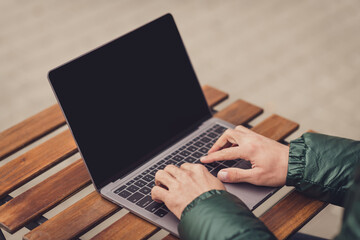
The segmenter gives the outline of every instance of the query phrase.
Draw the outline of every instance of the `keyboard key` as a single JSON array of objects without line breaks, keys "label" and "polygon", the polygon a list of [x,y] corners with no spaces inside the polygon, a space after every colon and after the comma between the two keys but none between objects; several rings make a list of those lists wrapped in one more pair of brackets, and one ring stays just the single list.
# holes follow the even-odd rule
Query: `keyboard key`
[{"label": "keyboard key", "polygon": [[155,182],[153,181],[149,183],[146,185],[150,188],[153,188],[155,186]]},{"label": "keyboard key", "polygon": [[205,145],[205,144],[199,141],[193,144],[196,145],[194,146],[201,147]]},{"label": "keyboard key", "polygon": [[135,182],[134,180],[130,180],[127,184],[126,182],[126,185],[130,185]]},{"label": "keyboard key", "polygon": [[204,147],[202,148],[200,148],[199,151],[205,154],[207,153],[209,149]]},{"label": "keyboard key", "polygon": [[175,166],[181,167],[180,166],[185,163],[185,161],[181,161],[177,162]]},{"label": "keyboard key", "polygon": [[154,213],[154,214],[160,217],[161,217],[165,216],[168,212],[166,210],[160,209],[158,210]]},{"label": "keyboard key", "polygon": [[203,133],[198,137],[202,137],[206,135],[206,133]]},{"label": "keyboard key", "polygon": [[171,157],[171,155],[167,155],[169,156],[165,157],[165,160],[169,160]]},{"label": "keyboard key", "polygon": [[146,195],[150,193],[151,191],[151,189],[147,187],[144,187],[142,188],[138,191]]},{"label": "keyboard key", "polygon": [[218,167],[219,165],[219,163],[217,162],[214,162],[207,164],[214,168]]},{"label": "keyboard key", "polygon": [[193,152],[197,150],[197,148],[193,146],[191,146],[187,148],[188,151]]},{"label": "keyboard key", "polygon": [[136,180],[134,181],[141,179],[142,177],[143,176],[139,175],[133,179]]},{"label": "keyboard key", "polygon": [[180,152],[178,150],[174,152],[170,155],[174,155],[173,156],[177,154],[178,153]]},{"label": "keyboard key", "polygon": [[139,188],[133,185],[132,185],[128,187],[127,190],[134,193],[135,192],[138,190],[139,190]]},{"label": "keyboard key", "polygon": [[193,163],[196,159],[193,157],[190,156],[188,157],[184,160],[186,162]]},{"label": "keyboard key", "polygon": [[151,212],[154,212],[164,204],[160,203],[154,201],[148,205],[145,209]]},{"label": "keyboard key", "polygon": [[162,164],[166,161],[165,160],[161,160],[157,163]]},{"label": "keyboard key", "polygon": [[228,167],[230,167],[236,164],[238,162],[234,160],[227,160],[229,161],[224,161],[221,163]]},{"label": "keyboard key", "polygon": [[145,170],[142,174],[144,175],[149,173],[151,171],[149,170]]},{"label": "keyboard key", "polygon": [[176,156],[175,157],[174,155],[173,160],[177,161],[181,161],[183,158],[184,160],[184,158],[178,155]]},{"label": "keyboard key", "polygon": [[207,135],[207,136],[211,138],[216,138],[218,135],[212,132]]},{"label": "keyboard key", "polygon": [[214,130],[216,133],[222,134],[226,129],[225,127],[219,126],[218,128]]},{"label": "keyboard key", "polygon": [[145,196],[143,199],[136,203],[136,205],[137,205],[143,208],[145,207],[152,202],[152,198],[149,196]]},{"label": "keyboard key", "polygon": [[119,193],[126,188],[126,185],[124,185],[120,187],[113,192],[116,194],[118,194]]},{"label": "keyboard key", "polygon": [[154,178],[154,177],[150,175],[147,175],[142,178],[142,179],[147,182],[149,182],[155,179]]},{"label": "keyboard key", "polygon": [[126,198],[130,196],[131,194],[131,193],[125,190],[121,192],[118,194],[118,195],[124,198]]},{"label": "keyboard key", "polygon": [[135,186],[142,187],[146,185],[148,183],[142,180],[139,180],[133,184],[137,185]]},{"label": "keyboard key", "polygon": [[196,158],[201,158],[199,157],[203,156],[203,154],[198,152],[196,152],[191,155]]},{"label": "keyboard key", "polygon": [[183,147],[179,148],[180,151],[185,149],[185,146],[181,146]]},{"label": "keyboard key", "polygon": [[211,139],[207,137],[203,137],[201,140],[202,142],[207,143],[211,141]]},{"label": "keyboard key", "polygon": [[201,138],[197,137],[192,140],[195,141],[196,141],[200,139]]},{"label": "keyboard key", "polygon": [[163,164],[159,166],[158,169],[161,170],[165,168],[167,166]]},{"label": "keyboard key", "polygon": [[135,203],[144,197],[144,195],[138,192],[135,193],[128,198],[126,199],[133,203]]},{"label": "keyboard key", "polygon": [[155,175],[158,170],[154,170],[150,172],[150,175],[155,176]]},{"label": "keyboard key", "polygon": [[205,145],[206,147],[210,149],[213,145],[213,143],[209,143]]},{"label": "keyboard key", "polygon": [[191,153],[185,150],[179,153],[181,154],[181,155],[185,157],[189,156]]},{"label": "keyboard key", "polygon": [[169,212],[170,211],[165,204],[160,208],[163,209]]},{"label": "keyboard key", "polygon": [[217,176],[218,172],[222,169],[226,168],[227,167],[221,165],[211,171],[211,175],[212,174],[215,176]]},{"label": "keyboard key", "polygon": [[176,164],[176,162],[172,160],[167,161],[165,164],[168,165],[172,164]]}]

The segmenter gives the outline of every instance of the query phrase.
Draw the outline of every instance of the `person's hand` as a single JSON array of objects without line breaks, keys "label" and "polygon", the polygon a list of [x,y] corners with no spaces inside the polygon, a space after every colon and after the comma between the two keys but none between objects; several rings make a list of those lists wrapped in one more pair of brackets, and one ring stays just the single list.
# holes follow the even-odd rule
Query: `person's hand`
[{"label": "person's hand", "polygon": [[155,176],[155,185],[151,191],[152,199],[159,202],[164,202],[170,211],[174,213],[176,217],[180,219],[182,212],[189,203],[201,194],[214,189],[221,190],[225,190],[225,188],[221,181],[209,173],[205,166],[199,164],[195,164],[185,163],[179,168],[173,165],[169,165],[164,168],[164,170],[159,170]]},{"label": "person's hand", "polygon": [[281,186],[285,184],[286,180],[289,154],[289,147],[258,134],[242,126],[238,126],[234,129],[230,129],[226,130],[209,151],[207,156],[200,159],[202,163],[209,163],[217,161],[243,159],[251,162],[253,168],[249,169],[231,168],[222,169],[218,174],[219,179],[224,182],[248,182],[256,185],[271,186]]}]

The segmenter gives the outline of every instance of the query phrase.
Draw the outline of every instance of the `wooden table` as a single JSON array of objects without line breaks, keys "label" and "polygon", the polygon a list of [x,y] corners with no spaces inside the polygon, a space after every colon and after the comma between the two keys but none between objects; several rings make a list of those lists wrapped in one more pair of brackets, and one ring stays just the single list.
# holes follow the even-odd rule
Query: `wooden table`
[{"label": "wooden table", "polygon": [[[79,159],[16,197],[12,198],[11,193],[18,188],[59,163],[78,152],[76,145],[69,130],[65,130],[20,155],[11,159],[11,155],[32,143],[39,140],[60,127],[67,124],[58,105],[56,104],[0,133],[0,160],[7,158],[11,160],[0,168],[0,225],[3,230],[14,233],[24,226],[31,230],[22,238],[27,240],[34,239],[40,240],[47,239],[75,239],[121,209],[120,207],[104,199],[96,192],[91,193],[50,219],[46,219],[42,215],[60,203],[85,187],[91,184],[90,178],[82,160]],[[279,239],[285,239],[294,233],[325,207],[326,203],[308,198],[298,193],[293,191],[277,203],[264,214],[260,218]],[[130,213],[126,214],[97,235],[92,239],[146,239],[161,229]],[[242,100],[237,100],[218,112],[214,113],[215,116],[237,125],[241,124],[250,127],[248,123],[262,113],[263,109]],[[299,125],[278,115],[273,115],[251,128],[255,132],[278,141],[282,141],[297,129]],[[228,94],[209,86],[203,86],[203,90],[209,106],[212,108],[227,98]],[[164,240],[177,239],[173,236],[167,235]],[[1,232],[0,239],[3,237]]]}]

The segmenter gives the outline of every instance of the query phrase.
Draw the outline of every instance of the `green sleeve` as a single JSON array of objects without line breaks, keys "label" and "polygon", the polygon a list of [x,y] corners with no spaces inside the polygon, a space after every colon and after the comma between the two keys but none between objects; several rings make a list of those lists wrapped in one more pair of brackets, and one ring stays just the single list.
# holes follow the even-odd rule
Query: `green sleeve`
[{"label": "green sleeve", "polygon": [[291,142],[290,146],[288,172],[286,182],[287,185],[295,187],[300,192],[308,196],[340,206],[344,206],[345,200],[345,196],[354,182],[354,170],[360,162],[360,142],[348,139],[313,133],[306,133],[301,137]]},{"label": "green sleeve", "polygon": [[181,239],[190,240],[212,240],[233,239],[237,240],[242,239],[276,239],[273,235],[260,220],[256,218],[253,214],[245,205],[242,201],[235,196],[225,191],[215,190],[211,190],[211,191],[204,193],[191,202],[183,211],[178,229]]},{"label": "green sleeve", "polygon": [[335,238],[336,240],[349,239],[360,239],[360,168],[358,168],[355,179],[355,182],[350,189],[346,200],[342,226],[340,234]]}]

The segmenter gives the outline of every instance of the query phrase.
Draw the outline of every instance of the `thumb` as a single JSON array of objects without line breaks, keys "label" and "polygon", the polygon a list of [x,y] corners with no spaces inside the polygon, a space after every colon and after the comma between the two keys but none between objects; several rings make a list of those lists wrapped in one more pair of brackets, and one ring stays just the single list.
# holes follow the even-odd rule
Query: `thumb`
[{"label": "thumb", "polygon": [[218,174],[218,178],[223,182],[235,183],[240,182],[250,182],[250,179],[253,177],[254,173],[254,169],[250,169],[232,168],[225,168],[227,169],[222,169]]}]

